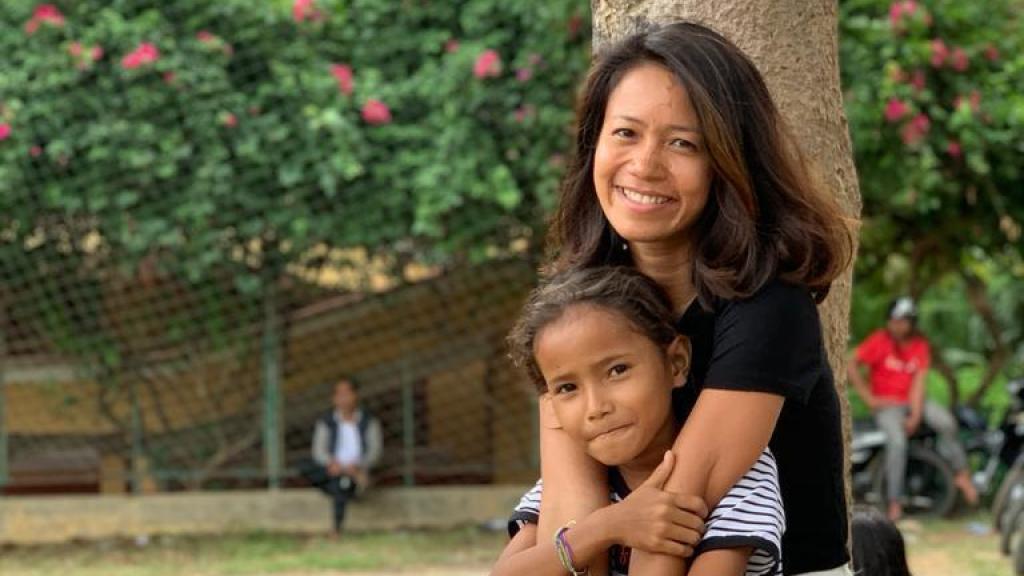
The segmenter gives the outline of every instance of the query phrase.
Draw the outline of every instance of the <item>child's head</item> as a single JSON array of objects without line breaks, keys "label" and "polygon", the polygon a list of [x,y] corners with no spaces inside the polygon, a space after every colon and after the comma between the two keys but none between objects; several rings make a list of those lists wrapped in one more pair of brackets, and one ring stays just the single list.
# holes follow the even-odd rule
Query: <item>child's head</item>
[{"label": "child's head", "polygon": [[670,441],[676,436],[671,404],[671,389],[683,384],[689,363],[689,342],[675,332],[673,311],[666,295],[653,281],[630,267],[602,267],[564,272],[551,278],[533,292],[509,338],[513,359],[527,370],[541,394],[548,394],[560,426],[574,439],[584,444],[588,453],[606,465],[621,465],[652,451],[660,458],[666,446],[658,448],[659,441]]},{"label": "child's head", "polygon": [[866,576],[911,576],[907,563],[904,540],[896,525],[879,510],[873,507],[859,506],[854,509],[852,523],[852,563],[855,574]]}]

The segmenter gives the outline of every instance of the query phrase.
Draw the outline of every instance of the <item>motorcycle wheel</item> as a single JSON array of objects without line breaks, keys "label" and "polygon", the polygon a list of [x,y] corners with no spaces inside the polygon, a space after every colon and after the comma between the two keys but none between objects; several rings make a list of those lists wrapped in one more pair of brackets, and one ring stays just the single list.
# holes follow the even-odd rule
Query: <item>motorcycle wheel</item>
[{"label": "motorcycle wheel", "polygon": [[1005,555],[1015,554],[1014,549],[1014,540],[1020,537],[1019,531],[1023,528],[1021,520],[1024,516],[1024,496],[1017,490],[1013,490],[1011,486],[1011,496],[1007,499],[1009,500],[1000,523],[1000,550]]},{"label": "motorcycle wheel", "polygon": [[1007,529],[1006,520],[1005,516],[1011,501],[1011,492],[1012,488],[1024,479],[1024,458],[1018,458],[1004,476],[995,495],[992,506],[992,517],[994,526],[998,531],[1002,532]]},{"label": "motorcycle wheel", "polygon": [[[957,490],[954,484],[954,472],[948,463],[933,450],[912,445],[908,451],[903,506],[905,514],[932,517],[945,517],[951,513],[956,503]],[[884,456],[878,460],[874,473],[872,485],[874,493],[884,497],[887,492],[886,485]]]}]

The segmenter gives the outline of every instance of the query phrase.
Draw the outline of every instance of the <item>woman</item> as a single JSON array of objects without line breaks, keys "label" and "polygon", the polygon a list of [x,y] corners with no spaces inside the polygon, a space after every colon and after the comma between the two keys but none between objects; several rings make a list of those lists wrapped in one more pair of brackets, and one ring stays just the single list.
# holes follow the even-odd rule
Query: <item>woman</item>
[{"label": "woman", "polygon": [[[613,264],[632,265],[662,285],[680,316],[678,329],[692,340],[694,359],[688,383],[673,400],[688,419],[673,446],[676,466],[664,489],[702,497],[710,510],[753,464],[767,445],[776,455],[788,527],[782,544],[785,574],[846,574],[847,523],[839,404],[823,346],[816,306],[851,260],[852,238],[836,204],[816,189],[757,69],[736,47],[715,32],[693,23],[677,23],[631,37],[602,55],[590,71],[579,111],[575,151],[552,228],[553,270]],[[608,494],[605,470],[565,437],[542,400],[542,475],[545,487],[539,534],[548,534],[604,505]],[[680,573],[681,559],[634,552],[632,573],[669,576]]]}]

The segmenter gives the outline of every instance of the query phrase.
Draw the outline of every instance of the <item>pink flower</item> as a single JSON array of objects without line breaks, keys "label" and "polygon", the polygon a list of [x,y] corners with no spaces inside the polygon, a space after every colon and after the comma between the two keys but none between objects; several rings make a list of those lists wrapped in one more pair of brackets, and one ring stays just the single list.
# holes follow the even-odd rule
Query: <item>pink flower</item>
[{"label": "pink flower", "polygon": [[214,41],[218,38],[210,32],[206,30],[202,30],[196,33],[196,37],[199,42],[206,43]]},{"label": "pink flower", "polygon": [[83,45],[79,42],[76,41],[69,44],[68,48],[69,54],[73,57],[77,58],[81,55],[83,51]]},{"label": "pink flower", "polygon": [[901,138],[904,143],[909,146],[916,145],[926,136],[930,129],[930,120],[925,114],[918,114],[901,129]]},{"label": "pink flower", "polygon": [[453,37],[445,42],[444,47],[445,52],[450,53],[454,53],[458,51],[460,44],[458,40]]},{"label": "pink flower", "polygon": [[221,120],[226,127],[233,128],[237,126],[238,122],[237,117],[232,113],[224,113]]},{"label": "pink flower", "polygon": [[960,158],[962,155],[962,150],[961,145],[957,140],[950,139],[947,143],[946,151],[948,155],[954,158]]},{"label": "pink flower", "polygon": [[104,51],[100,45],[96,45],[91,48],[90,54],[92,61],[97,61],[103,57]]},{"label": "pink flower", "polygon": [[317,21],[324,19],[324,14],[316,9],[314,0],[294,0],[292,12],[295,23],[301,23],[306,20]]},{"label": "pink flower", "polygon": [[330,69],[331,73],[335,78],[338,84],[339,89],[343,94],[348,95],[352,94],[354,88],[353,83],[353,72],[351,67],[347,64],[331,64]]},{"label": "pink flower", "polygon": [[55,25],[59,26],[64,24],[65,18],[58,8],[52,4],[41,4],[34,9],[33,19]]},{"label": "pink flower", "polygon": [[41,147],[37,145],[32,145],[34,146],[30,147],[29,152],[32,157],[39,157],[42,153],[42,149]]},{"label": "pink flower", "polygon": [[152,63],[157,61],[160,56],[158,48],[153,43],[141,43],[137,48],[122,59],[122,67],[126,69],[132,69],[137,68],[143,65]]},{"label": "pink flower", "polygon": [[931,54],[931,63],[934,67],[939,68],[943,65],[949,54],[948,48],[942,40],[937,38],[932,40],[930,44]]},{"label": "pink flower", "polygon": [[579,32],[580,28],[582,24],[582,18],[577,14],[573,14],[567,22],[567,31],[570,38],[575,38]]},{"label": "pink flower", "polygon": [[534,106],[527,104],[516,109],[514,113],[514,117],[516,122],[521,123],[534,114],[535,110]]},{"label": "pink flower", "polygon": [[529,80],[532,76],[532,70],[529,68],[518,68],[516,75],[517,80],[521,82],[525,82]]},{"label": "pink flower", "polygon": [[988,44],[985,50],[985,56],[989,61],[994,62],[998,60],[1000,56],[999,50],[996,46],[992,44]]},{"label": "pink flower", "polygon": [[966,53],[961,47],[955,47],[952,53],[952,65],[953,69],[959,72],[963,72],[967,70],[969,66],[969,61]]},{"label": "pink flower", "polygon": [[42,4],[36,7],[30,20],[26,22],[24,26],[26,33],[31,35],[38,29],[39,25],[43,23],[59,27],[64,25],[65,19],[62,13],[53,4]]},{"label": "pink flower", "polygon": [[919,91],[923,90],[926,86],[926,80],[925,75],[923,70],[918,69],[913,72],[910,83],[915,89]]},{"label": "pink flower", "polygon": [[887,122],[892,123],[901,119],[909,110],[906,104],[900,100],[892,97],[888,102],[885,108],[884,116]]},{"label": "pink flower", "polygon": [[6,140],[10,137],[11,131],[11,126],[7,123],[0,123],[0,141]]},{"label": "pink flower", "polygon": [[369,99],[363,106],[361,112],[363,120],[369,124],[374,125],[380,125],[389,123],[392,119],[390,111],[387,105],[380,101],[375,99]]},{"label": "pink flower", "polygon": [[479,55],[475,62],[473,72],[476,77],[482,79],[488,77],[495,77],[500,74],[502,66],[499,54],[494,49],[488,49]]}]

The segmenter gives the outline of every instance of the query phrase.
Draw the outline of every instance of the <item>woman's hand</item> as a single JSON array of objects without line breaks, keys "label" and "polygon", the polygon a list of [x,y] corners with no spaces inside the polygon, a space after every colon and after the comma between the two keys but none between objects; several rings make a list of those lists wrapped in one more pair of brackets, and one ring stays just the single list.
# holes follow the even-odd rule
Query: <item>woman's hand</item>
[{"label": "woman's hand", "polygon": [[603,510],[612,541],[625,546],[650,552],[688,558],[701,539],[704,531],[704,520],[709,512],[703,499],[695,496],[679,495],[666,492],[662,489],[674,465],[674,454],[668,450],[663,460],[647,480],[624,500]]}]

